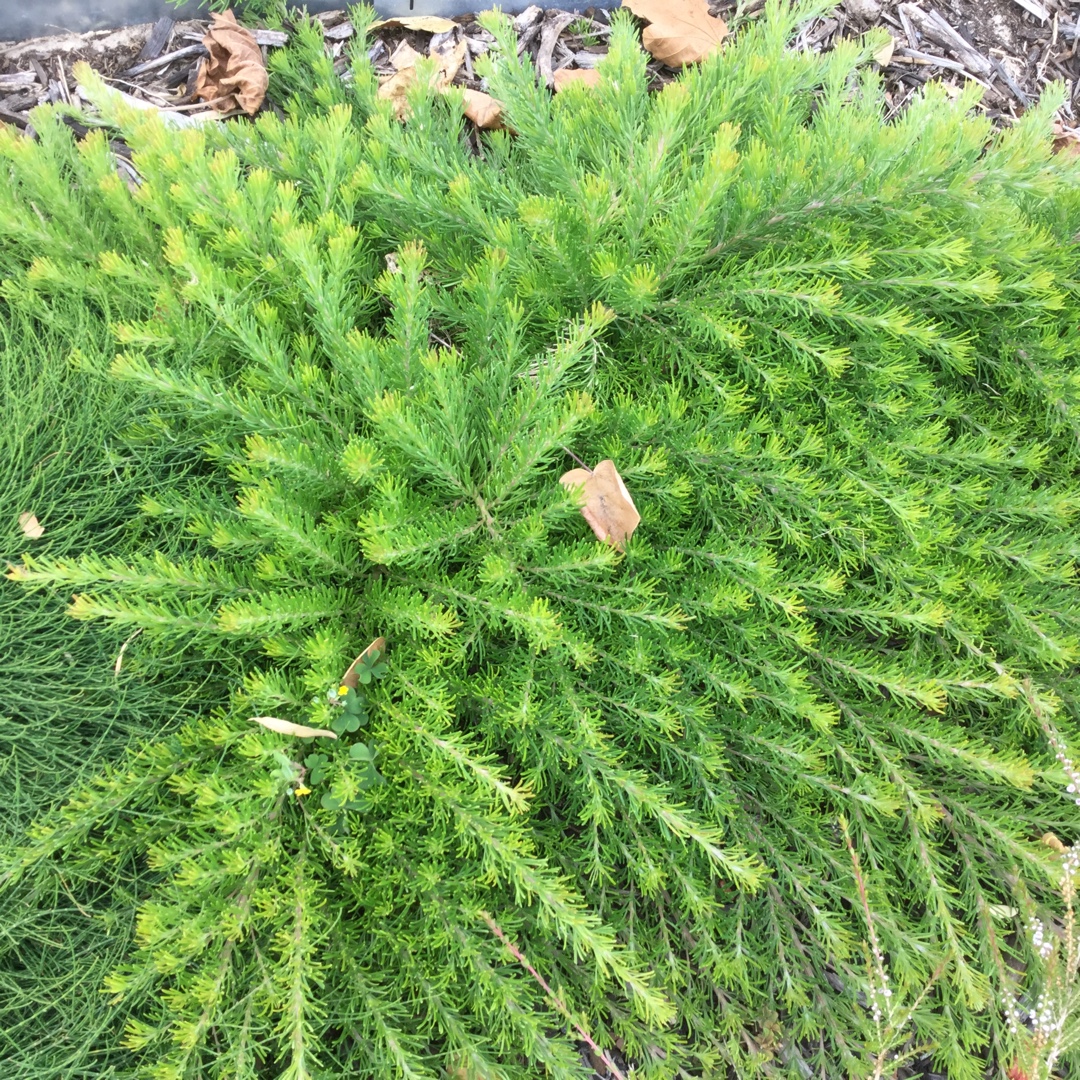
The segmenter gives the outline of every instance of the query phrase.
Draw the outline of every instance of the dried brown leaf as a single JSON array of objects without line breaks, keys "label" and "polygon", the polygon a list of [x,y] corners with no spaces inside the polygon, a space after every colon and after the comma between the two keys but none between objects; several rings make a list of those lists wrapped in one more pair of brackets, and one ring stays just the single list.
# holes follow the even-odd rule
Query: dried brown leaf
[{"label": "dried brown leaf", "polygon": [[45,530],[33,513],[25,512],[20,515],[18,520],[21,529],[25,536],[33,540],[40,539],[44,534]]},{"label": "dried brown leaf", "polygon": [[451,83],[463,66],[468,47],[466,39],[462,39],[452,46],[447,46],[440,50],[431,49],[428,54],[439,62],[437,86],[441,90]]},{"label": "dried brown leaf", "polygon": [[401,41],[390,57],[390,63],[396,71],[401,71],[415,66],[416,62],[422,58],[423,54],[414,49],[406,42]]},{"label": "dried brown leaf", "polygon": [[420,31],[431,33],[444,33],[454,29],[457,24],[448,19],[435,16],[409,16],[391,18],[371,24],[371,30],[387,27],[399,27],[407,30]]},{"label": "dried brown leaf", "polygon": [[415,67],[407,67],[391,76],[382,82],[377,93],[378,98],[388,100],[392,102],[398,120],[403,121],[407,119],[410,113],[410,108],[407,101],[408,90],[413,86],[417,79]]},{"label": "dried brown leaf", "polygon": [[672,67],[676,67],[698,62],[719,48],[728,32],[725,21],[709,14],[706,0],[622,0],[622,5],[650,24],[643,31],[642,42],[646,50],[660,62]]},{"label": "dried brown leaf", "polygon": [[251,32],[238,24],[231,10],[223,13],[216,13],[203,43],[210,53],[210,57],[201,66],[196,80],[195,97],[207,100],[218,112],[230,112],[240,109],[252,116],[263,103],[268,85],[268,76],[260,48]]},{"label": "dried brown leaf", "polygon": [[568,471],[560,479],[560,484],[569,489],[580,488],[581,512],[598,539],[622,550],[641,520],[633,501],[613,462],[606,458],[592,470],[581,468]]},{"label": "dried brown leaf", "polygon": [[891,63],[896,44],[895,39],[890,36],[889,41],[873,54],[874,61],[882,68],[887,67]]},{"label": "dried brown leaf", "polygon": [[279,718],[269,716],[251,717],[250,720],[270,730],[283,735],[305,738],[324,737],[334,739],[338,738],[337,734],[330,730],[312,728],[290,722]]},{"label": "dried brown leaf", "polygon": [[1062,154],[1068,157],[1080,156],[1080,139],[1076,128],[1066,128],[1060,120],[1055,120],[1052,128],[1053,144],[1053,151],[1058,154]]},{"label": "dried brown leaf", "polygon": [[490,130],[501,129],[505,126],[502,117],[502,103],[484,92],[467,89],[464,92],[464,113],[479,129]]},{"label": "dried brown leaf", "polygon": [[341,680],[341,685],[345,685],[354,690],[358,689],[358,681],[357,670],[367,657],[374,653],[383,654],[386,650],[386,639],[380,636],[371,642],[355,659],[346,671]]},{"label": "dried brown leaf", "polygon": [[[418,79],[415,65],[423,56],[403,43],[390,60],[398,70],[382,82],[377,93],[378,98],[392,101],[398,120],[405,121],[411,112],[407,99],[408,92]],[[438,63],[436,69],[430,80],[430,85],[441,92],[449,86],[463,63],[468,43],[462,39],[456,46],[443,52],[432,52],[430,57]]]},{"label": "dried brown leaf", "polygon": [[568,69],[564,68],[553,72],[554,89],[558,93],[571,84],[578,83],[591,87],[597,86],[601,80],[601,73],[594,69]]}]

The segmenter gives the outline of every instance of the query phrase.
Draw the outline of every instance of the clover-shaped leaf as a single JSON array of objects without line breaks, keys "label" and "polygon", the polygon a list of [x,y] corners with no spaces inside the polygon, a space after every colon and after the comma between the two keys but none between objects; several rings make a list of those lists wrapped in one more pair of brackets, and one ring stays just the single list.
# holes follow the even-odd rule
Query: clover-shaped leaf
[{"label": "clover-shaped leaf", "polygon": [[359,694],[354,691],[346,695],[344,706],[346,713],[356,717],[363,721],[367,721],[367,714],[364,700]]},{"label": "clover-shaped leaf", "polygon": [[385,779],[378,771],[370,761],[365,766],[359,781],[359,786],[360,790],[366,790],[374,786],[384,783]]},{"label": "clover-shaped leaf", "polygon": [[327,810],[336,810],[341,808],[342,802],[332,796],[330,792],[326,792],[321,799],[321,806]]},{"label": "clover-shaped leaf", "polygon": [[350,748],[350,757],[354,760],[362,760],[370,762],[374,760],[374,750],[365,744],[361,742],[353,744]]},{"label": "clover-shaped leaf", "polygon": [[308,771],[308,779],[311,784],[318,784],[324,779],[328,762],[327,754],[312,754],[305,757],[304,764]]},{"label": "clover-shaped leaf", "polygon": [[331,728],[339,735],[358,730],[360,726],[360,718],[353,714],[347,712],[343,712],[331,720]]}]

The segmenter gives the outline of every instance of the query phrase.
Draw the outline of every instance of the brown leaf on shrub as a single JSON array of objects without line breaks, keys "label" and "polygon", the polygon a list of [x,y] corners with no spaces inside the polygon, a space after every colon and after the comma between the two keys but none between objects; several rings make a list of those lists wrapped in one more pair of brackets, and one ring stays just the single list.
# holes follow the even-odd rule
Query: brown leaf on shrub
[{"label": "brown leaf on shrub", "polygon": [[590,87],[595,87],[601,80],[600,72],[594,69],[570,69],[562,68],[553,73],[554,88],[557,93],[573,83],[580,83]]},{"label": "brown leaf on shrub", "polygon": [[645,48],[654,58],[671,67],[677,67],[697,62],[720,47],[728,32],[725,21],[709,14],[706,0],[622,0],[622,5],[650,24],[643,30],[642,41]]},{"label": "brown leaf on shrub", "polygon": [[308,727],[275,717],[267,716],[249,718],[250,720],[270,730],[280,734],[302,738],[325,737],[337,740],[337,734],[333,731]]},{"label": "brown leaf on shrub", "polygon": [[397,72],[381,83],[377,94],[378,98],[392,101],[397,119],[402,121],[406,120],[410,112],[406,96],[409,89],[416,81],[416,72],[414,67],[407,67]]},{"label": "brown leaf on shrub", "polygon": [[580,488],[581,512],[598,539],[622,550],[641,520],[633,501],[613,462],[606,458],[592,470],[581,468],[568,471],[560,479],[560,484],[569,489]]},{"label": "brown leaf on shrub", "polygon": [[492,130],[501,129],[505,126],[502,117],[502,103],[484,92],[468,89],[464,90],[464,115],[470,119],[479,129]]},{"label": "brown leaf on shrub", "polygon": [[1041,842],[1059,854],[1066,854],[1069,850],[1063,842],[1052,832],[1047,832],[1041,836]]},{"label": "brown leaf on shrub", "polygon": [[386,642],[384,637],[378,637],[369,644],[355,659],[342,677],[341,684],[346,686],[355,691],[358,687],[357,669],[366,659],[374,653],[381,654],[386,651]]},{"label": "brown leaf on shrub", "polygon": [[211,54],[200,68],[196,82],[195,97],[208,101],[218,112],[232,112],[239,108],[249,115],[253,115],[263,103],[268,85],[268,77],[261,50],[250,31],[239,25],[232,11],[214,13],[212,24],[202,42]]},{"label": "brown leaf on shrub", "polygon": [[39,539],[43,536],[45,531],[34,514],[26,512],[21,514],[18,520],[21,529],[25,536],[34,540]]}]

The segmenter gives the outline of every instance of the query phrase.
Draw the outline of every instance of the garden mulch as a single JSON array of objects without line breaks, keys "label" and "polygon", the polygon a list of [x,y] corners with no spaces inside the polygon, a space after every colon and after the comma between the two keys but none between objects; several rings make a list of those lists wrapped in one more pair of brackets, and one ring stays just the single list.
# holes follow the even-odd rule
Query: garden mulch
[{"label": "garden mulch", "polygon": [[[972,79],[985,88],[980,107],[999,127],[1013,123],[1052,80],[1064,81],[1068,97],[1059,117],[1066,137],[1080,117],[1080,56],[1076,55],[1079,9],[1061,0],[845,0],[835,11],[804,26],[792,47],[820,51],[873,27],[884,27],[895,39],[891,57],[882,57],[889,117],[897,115],[925,82],[938,80],[957,94],[965,82]],[[29,110],[44,102],[65,102],[93,111],[71,70],[76,62],[84,59],[118,90],[167,114],[176,124],[218,119],[220,115],[193,96],[197,72],[208,54],[202,42],[209,22],[205,20],[174,21],[165,17],[154,24],[0,44],[0,121],[32,129]],[[514,18],[520,52],[536,65],[539,77],[551,86],[555,70],[595,67],[606,51],[610,11],[585,7],[580,13],[534,6]],[[454,19],[457,28],[434,36],[436,48],[466,40],[466,60],[454,82],[472,89],[484,89],[473,63],[493,42],[471,14]],[[402,41],[424,54],[432,43],[432,33],[388,26],[378,29],[368,52],[379,74],[392,75],[391,56]],[[337,71],[347,77],[347,51],[354,31],[345,10],[316,15]],[[761,17],[766,0],[721,0],[710,5],[713,14],[728,19]],[[288,42],[288,29],[253,31],[264,55]],[[654,61],[648,66],[654,87],[671,80],[677,73]]]}]

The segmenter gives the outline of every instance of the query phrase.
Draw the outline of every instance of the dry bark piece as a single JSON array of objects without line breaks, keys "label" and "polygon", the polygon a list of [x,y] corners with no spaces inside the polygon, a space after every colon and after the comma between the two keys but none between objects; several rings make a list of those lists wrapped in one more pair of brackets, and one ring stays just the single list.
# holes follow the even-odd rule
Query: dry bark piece
[{"label": "dry bark piece", "polygon": [[359,654],[346,671],[341,680],[341,685],[347,686],[354,691],[358,688],[358,682],[357,669],[366,659],[374,653],[383,654],[386,650],[386,639],[380,636],[375,639]]},{"label": "dry bark piece", "polygon": [[354,32],[354,28],[351,22],[347,20],[339,24],[324,30],[324,39],[332,42],[343,41],[352,36]]},{"label": "dry bark piece", "polygon": [[251,721],[279,734],[303,738],[325,737],[337,740],[338,737],[336,733],[330,730],[312,728],[275,717],[267,716],[249,718]]},{"label": "dry bark piece", "polygon": [[502,103],[484,92],[468,89],[464,90],[464,114],[479,128],[483,130],[494,130],[501,129],[505,126],[502,117]]},{"label": "dry bark piece", "polygon": [[513,25],[515,32],[520,35],[542,19],[544,13],[542,8],[537,5],[531,5],[513,19]]},{"label": "dry bark piece", "polygon": [[598,539],[622,550],[641,520],[633,501],[613,462],[606,458],[592,470],[581,468],[568,471],[560,479],[560,483],[568,489],[580,488],[581,512]]},{"label": "dry bark piece", "polygon": [[554,88],[557,93],[562,91],[566,87],[575,83],[580,83],[590,87],[595,87],[600,83],[602,78],[599,71],[592,69],[568,69],[564,68],[554,72],[553,78]]},{"label": "dry bark piece", "polygon": [[711,53],[719,49],[728,32],[725,21],[709,14],[706,0],[622,0],[622,6],[649,23],[642,35],[643,46],[656,59],[667,66],[676,67],[698,62]]},{"label": "dry bark piece", "polygon": [[453,29],[458,25],[451,20],[435,16],[405,16],[386,19],[372,24],[370,30],[386,27],[398,27],[409,30],[437,33],[445,32]]},{"label": "dry bark piece", "polygon": [[211,56],[200,68],[194,97],[208,101],[218,112],[232,112],[240,109],[252,116],[262,104],[268,87],[268,76],[260,48],[251,32],[240,25],[230,10],[223,13],[214,13],[212,24],[202,41]]},{"label": "dry bark piece", "polygon": [[39,539],[43,536],[45,531],[34,514],[26,512],[19,516],[19,524],[22,531],[27,538],[35,540]]},{"label": "dry bark piece", "polygon": [[561,34],[576,17],[573,13],[548,11],[541,26],[541,39],[536,58],[536,68],[546,85],[550,88],[553,84],[553,55],[556,44]]},{"label": "dry bark piece", "polygon": [[968,42],[933,8],[927,13],[913,3],[901,3],[897,8],[898,15],[916,28],[920,35],[950,50],[969,72],[977,76],[987,76],[994,70],[991,62]]}]

